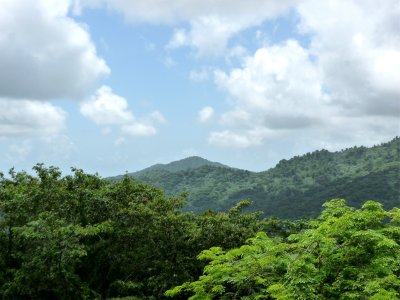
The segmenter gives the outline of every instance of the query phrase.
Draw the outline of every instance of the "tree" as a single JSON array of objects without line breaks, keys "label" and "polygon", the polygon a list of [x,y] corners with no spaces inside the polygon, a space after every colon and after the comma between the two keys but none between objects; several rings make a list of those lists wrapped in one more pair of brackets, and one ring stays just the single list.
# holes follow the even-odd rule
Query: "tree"
[{"label": "tree", "polygon": [[197,281],[189,282],[168,291],[166,296],[176,296],[183,292],[193,294],[189,299],[253,299],[398,299],[400,292],[400,211],[397,207],[389,211],[383,210],[381,204],[369,200],[359,210],[345,206],[345,201],[340,199],[326,202],[325,209],[318,219],[310,222],[311,227],[289,237],[287,241],[280,238],[270,238],[264,233],[260,233],[254,238],[248,240],[247,244],[239,248],[225,251],[217,246],[202,252],[198,259],[210,261],[204,269],[204,273]]},{"label": "tree", "polygon": [[63,177],[58,168],[39,165],[34,166],[36,176],[11,170],[8,178],[0,174],[0,299],[86,299],[116,297],[135,297],[139,299],[161,299],[166,290],[183,282],[193,280],[200,275],[205,263],[196,261],[196,257],[202,250],[214,246],[220,246],[226,249],[237,247],[263,227],[258,218],[258,214],[241,214],[241,210],[246,203],[239,204],[228,213],[211,213],[200,216],[180,210],[185,201],[183,196],[169,197],[162,190],[139,182],[127,176],[118,181],[109,181],[74,168],[71,175]]}]

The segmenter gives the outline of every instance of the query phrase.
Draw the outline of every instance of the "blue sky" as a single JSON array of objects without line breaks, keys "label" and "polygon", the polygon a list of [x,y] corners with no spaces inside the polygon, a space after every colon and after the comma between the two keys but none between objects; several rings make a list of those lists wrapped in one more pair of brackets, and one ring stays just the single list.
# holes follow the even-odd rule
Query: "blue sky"
[{"label": "blue sky", "polygon": [[388,0],[384,2],[352,0],[259,1],[150,0],[144,1],[112,0],[0,0],[0,146],[3,153],[0,157],[0,170],[4,172],[11,168],[30,170],[38,162],[58,166],[66,173],[72,166],[107,176],[137,170],[159,162],[164,163],[194,155],[240,168],[259,171],[274,166],[279,160],[323,148],[334,151],[357,145],[372,145],[387,141],[400,133],[400,3],[396,0]]}]

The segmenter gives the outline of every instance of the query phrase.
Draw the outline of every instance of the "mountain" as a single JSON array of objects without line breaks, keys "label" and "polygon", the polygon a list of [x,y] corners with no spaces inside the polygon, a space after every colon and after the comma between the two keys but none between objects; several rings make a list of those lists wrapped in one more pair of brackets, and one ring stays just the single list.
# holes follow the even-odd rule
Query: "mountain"
[{"label": "mountain", "polygon": [[335,198],[346,198],[349,204],[357,207],[366,200],[371,199],[379,201],[384,204],[386,209],[400,206],[400,138],[396,137],[393,141],[372,147],[355,147],[336,152],[330,152],[326,150],[320,150],[287,160],[281,160],[275,167],[263,172],[253,172],[232,168],[197,157],[191,157],[164,165],[156,165],[138,172],[129,174],[139,180],[159,187],[165,190],[167,194],[173,195],[184,192],[188,193],[186,210],[202,213],[208,210],[224,211],[242,199],[252,199],[253,203],[249,210],[262,210],[265,216],[274,215],[283,218],[295,218],[312,217],[319,214],[325,201]]},{"label": "mountain", "polygon": [[193,156],[186,158],[166,164],[157,164],[137,172],[131,174],[129,175],[137,176],[158,171],[178,172],[182,171],[186,171],[192,169],[194,169],[205,166],[211,166],[216,167],[229,168],[229,167],[217,162],[213,162],[197,156]]}]

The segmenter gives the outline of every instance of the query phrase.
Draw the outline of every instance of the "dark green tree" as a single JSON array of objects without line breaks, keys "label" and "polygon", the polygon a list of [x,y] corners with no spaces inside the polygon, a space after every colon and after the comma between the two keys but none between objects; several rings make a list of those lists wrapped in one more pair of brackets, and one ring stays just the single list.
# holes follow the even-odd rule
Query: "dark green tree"
[{"label": "dark green tree", "polygon": [[161,190],[139,182],[129,177],[116,181],[105,180],[96,175],[85,174],[81,169],[72,169],[72,174],[63,177],[59,169],[40,165],[34,166],[35,176],[11,170],[9,176],[0,175],[0,299],[86,299],[116,297],[136,297],[140,299],[161,299],[166,290],[183,282],[193,280],[199,276],[205,264],[194,259],[202,250],[214,246],[220,246],[226,249],[237,247],[263,227],[258,218],[258,214],[240,214],[243,203],[235,207],[228,213],[211,213],[201,216],[181,211],[185,201],[183,195],[174,197],[165,196]]}]

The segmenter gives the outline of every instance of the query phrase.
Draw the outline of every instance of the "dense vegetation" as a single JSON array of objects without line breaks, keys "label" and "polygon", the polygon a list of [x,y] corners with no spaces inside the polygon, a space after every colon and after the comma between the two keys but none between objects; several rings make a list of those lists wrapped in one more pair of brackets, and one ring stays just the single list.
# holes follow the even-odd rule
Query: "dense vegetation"
[{"label": "dense vegetation", "polygon": [[246,245],[227,251],[217,247],[203,251],[199,259],[209,261],[204,273],[197,281],[186,283],[167,292],[167,295],[173,296],[188,291],[193,295],[188,299],[307,299],[400,299],[400,209],[394,209],[390,212],[384,211],[378,202],[368,201],[358,210],[346,206],[344,200],[334,200],[325,204],[326,208],[318,219],[310,222],[310,228],[289,236],[287,239],[269,237],[263,232],[248,241]]},{"label": "dense vegetation", "polygon": [[118,181],[103,180],[96,175],[89,175],[75,168],[71,175],[63,176],[57,168],[36,165],[36,176],[11,170],[9,176],[0,175],[0,299],[161,299],[169,297],[176,299],[274,299],[397,299],[400,294],[400,210],[396,208],[386,212],[378,202],[367,201],[361,209],[346,207],[343,199],[326,203],[326,209],[318,219],[306,221],[286,221],[273,218],[261,220],[258,213],[240,213],[250,202],[244,201],[234,206],[226,213],[207,212],[199,215],[182,211],[184,196],[168,197],[159,189],[143,184],[127,176]]},{"label": "dense vegetation", "polygon": [[37,176],[32,176],[24,172],[10,172],[10,176],[0,175],[0,299],[86,299],[134,296],[138,299],[161,299],[166,290],[184,282],[195,279],[200,275],[205,264],[195,259],[202,250],[215,246],[227,249],[239,246],[258,231],[271,228],[280,235],[287,235],[294,227],[289,227],[283,222],[259,222],[257,213],[241,215],[240,211],[247,203],[243,202],[234,207],[227,213],[207,213],[199,216],[180,210],[185,200],[181,197],[166,197],[161,190],[146,185],[127,177],[117,182],[111,182],[74,168],[72,175],[63,177],[57,168],[46,168],[41,164],[34,167]]},{"label": "dense vegetation", "polygon": [[332,153],[326,150],[322,150],[295,157],[289,160],[282,160],[273,168],[267,171],[258,173],[221,166],[214,163],[202,164],[196,157],[196,164],[192,164],[192,159],[188,159],[168,165],[159,165],[155,168],[150,168],[140,172],[129,174],[142,181],[160,187],[169,195],[173,195],[183,192],[188,192],[186,210],[200,213],[211,209],[217,211],[225,211],[240,199],[250,199],[255,202],[251,209],[263,211],[266,216],[275,215],[282,218],[300,218],[318,215],[324,202],[337,197],[346,198],[351,205],[360,207],[365,199],[375,199],[382,203],[384,207],[390,209],[400,203],[400,137],[389,142],[369,148],[363,147],[355,147],[338,152]]}]

